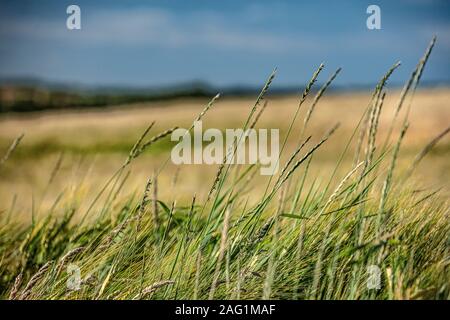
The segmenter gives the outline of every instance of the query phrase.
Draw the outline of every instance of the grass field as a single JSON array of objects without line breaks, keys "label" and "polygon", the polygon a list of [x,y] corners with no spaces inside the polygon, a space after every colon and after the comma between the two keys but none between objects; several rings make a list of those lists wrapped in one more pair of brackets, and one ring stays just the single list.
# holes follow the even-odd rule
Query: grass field
[{"label": "grass field", "polygon": [[[391,90],[387,84],[388,73],[373,92],[319,93],[314,97],[308,86],[298,96],[264,97],[265,89],[269,90],[270,78],[259,98],[217,99],[202,117],[205,126],[217,128],[246,128],[263,109],[256,128],[280,128],[280,143],[287,141],[280,158],[280,172],[272,177],[259,176],[258,165],[242,166],[173,165],[170,161],[171,142],[167,136],[159,138],[134,159],[132,149],[150,122],[157,121],[145,139],[176,126],[188,128],[209,102],[193,99],[122,106],[113,109],[24,115],[5,115],[0,118],[0,149],[6,154],[10,143],[24,132],[24,137],[0,166],[0,296],[5,299],[265,299],[450,299],[448,180],[450,176],[450,141],[445,135],[450,117],[450,88],[415,89],[426,60],[419,64],[399,113],[394,117],[402,95],[400,90]],[[380,288],[368,288],[367,283],[373,280],[371,270],[380,270]],[[310,136],[302,150],[296,148]],[[330,131],[339,121],[340,127]]]}]

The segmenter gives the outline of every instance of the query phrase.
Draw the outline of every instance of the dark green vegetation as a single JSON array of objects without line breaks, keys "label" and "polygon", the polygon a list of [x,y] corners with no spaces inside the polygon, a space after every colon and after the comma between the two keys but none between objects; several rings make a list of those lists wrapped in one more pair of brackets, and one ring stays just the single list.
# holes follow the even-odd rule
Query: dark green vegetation
[{"label": "dark green vegetation", "polygon": [[0,87],[0,113],[13,112],[26,112],[46,110],[61,110],[79,108],[100,107],[104,107],[122,104],[134,103],[150,101],[162,101],[180,98],[200,98],[210,96],[208,88],[200,87],[189,87],[177,89],[177,88],[158,92],[154,92],[150,90],[140,90],[136,92],[132,90],[116,93],[108,91],[102,92],[88,92],[81,90],[55,89],[37,86],[9,85],[4,85]]}]

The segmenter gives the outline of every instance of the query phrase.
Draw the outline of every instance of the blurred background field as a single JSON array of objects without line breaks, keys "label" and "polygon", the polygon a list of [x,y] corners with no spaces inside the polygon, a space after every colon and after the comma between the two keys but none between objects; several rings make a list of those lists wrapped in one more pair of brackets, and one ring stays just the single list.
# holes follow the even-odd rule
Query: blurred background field
[{"label": "blurred background field", "polygon": [[[168,100],[115,106],[108,108],[65,111],[46,111],[35,113],[12,113],[0,115],[0,149],[3,154],[14,138],[24,132],[25,136],[17,149],[0,170],[0,211],[7,212],[15,200],[15,209],[23,213],[22,218],[29,219],[31,211],[39,207],[43,212],[52,206],[61,194],[65,194],[64,201],[83,201],[78,205],[85,206],[126,158],[131,147],[149,123],[156,121],[153,134],[175,126],[187,128],[208,102],[207,98],[180,98]],[[327,146],[315,154],[307,184],[326,182],[370,99],[369,91],[327,93],[317,106],[305,135],[312,135],[312,141],[318,141],[328,129],[338,122],[342,124]],[[433,138],[447,127],[450,116],[450,89],[442,87],[417,90],[413,101],[409,129],[401,149],[398,168],[400,173],[410,165],[414,157]],[[170,161],[158,179],[160,198],[168,200],[188,201],[195,194],[204,199],[212,185],[217,165],[187,165],[175,166]],[[418,189],[439,190],[442,196],[449,196],[450,164],[450,140],[446,136],[427,156],[427,161],[422,163],[414,174]],[[119,197],[125,197],[136,192],[140,193],[147,179],[168,159],[173,144],[168,137],[151,148],[132,164],[129,178]],[[235,98],[224,95],[203,119],[204,127],[224,128],[241,128],[256,97],[251,96]],[[280,141],[282,141],[297,106],[299,97],[295,95],[276,95],[268,98],[269,103],[258,124],[260,128],[280,128]],[[380,149],[384,141],[400,92],[394,89],[388,92],[382,112],[377,145]],[[308,100],[295,124],[293,133],[288,141],[287,152],[283,152],[281,164],[299,143],[304,114],[312,101]],[[357,138],[355,137],[337,176],[338,181],[351,167]],[[261,194],[266,185],[262,177],[256,177],[249,196]],[[397,126],[391,139],[397,139],[399,132]],[[53,173],[57,173],[49,186],[48,182]]]},{"label": "blurred background field", "polygon": [[[413,101],[410,127],[401,150],[399,169],[405,168],[428,142],[449,125],[450,70],[449,1],[379,1],[382,29],[372,30],[367,27],[369,3],[354,0],[345,4],[322,0],[316,2],[235,0],[225,2],[197,1],[108,1],[108,5],[81,0],[76,3],[80,8],[81,30],[71,30],[66,27],[67,3],[49,0],[44,2],[24,1],[20,3],[4,1],[0,2],[0,156],[19,134],[25,134],[18,148],[0,169],[0,211],[8,212],[13,202],[27,218],[32,208],[49,208],[63,191],[65,201],[82,201],[84,206],[124,160],[133,144],[148,124],[156,120],[153,134],[174,126],[187,127],[211,97],[220,91],[223,95],[204,119],[204,126],[223,129],[241,127],[268,73],[277,66],[277,75],[268,95],[269,105],[258,124],[259,128],[279,128],[283,139],[296,108],[300,94],[314,69],[323,61],[325,68],[313,90],[317,91],[332,71],[342,66],[342,71],[327,91],[314,113],[306,134],[313,136],[311,142],[317,142],[338,120],[342,125],[323,150],[318,150],[307,183],[326,180],[369,102],[371,91],[387,68],[400,59],[402,64],[389,79],[386,101],[382,111],[377,146],[382,145],[402,88],[433,35],[437,35],[437,41],[426,67]],[[194,192],[203,198],[212,185],[217,166],[184,165],[177,168],[170,162],[158,179],[160,197],[177,197],[181,201],[191,198]],[[448,136],[443,138],[431,151],[415,173],[419,185],[447,194],[450,169]],[[172,144],[167,137],[153,146],[133,163],[128,181],[120,196],[140,192],[147,178],[169,157]],[[312,100],[308,100],[302,109],[281,159],[282,164],[298,143],[304,115]],[[355,137],[336,177],[337,182],[351,167]],[[258,176],[250,193],[257,195],[261,188]],[[392,142],[399,136],[398,126],[392,137]]]}]

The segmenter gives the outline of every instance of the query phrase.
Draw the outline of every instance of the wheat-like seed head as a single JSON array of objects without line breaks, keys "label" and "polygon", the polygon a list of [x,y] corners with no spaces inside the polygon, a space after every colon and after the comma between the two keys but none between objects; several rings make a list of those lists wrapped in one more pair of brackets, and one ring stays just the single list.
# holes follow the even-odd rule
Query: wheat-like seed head
[{"label": "wheat-like seed head", "polygon": [[57,270],[59,271],[60,269],[64,267],[64,265],[74,257],[85,250],[85,247],[79,247],[71,250],[61,258],[57,266]]},{"label": "wheat-like seed head", "polygon": [[18,276],[15,279],[13,287],[10,293],[9,298],[11,300],[15,300],[17,296],[19,290],[22,283],[23,277],[23,272],[20,272]]},{"label": "wheat-like seed head", "polygon": [[307,125],[318,102],[326,90],[342,69],[338,68],[327,81],[321,88],[316,95],[311,105],[306,114],[304,122],[304,127],[305,129]]},{"label": "wheat-like seed head", "polygon": [[157,291],[158,289],[175,283],[175,281],[171,280],[164,280],[162,281],[156,282],[149,286],[143,289],[141,294],[134,297],[134,300],[145,297],[145,296],[153,293]]},{"label": "wheat-like seed head", "polygon": [[[201,112],[197,117],[195,121],[194,122],[200,121],[206,113],[215,103],[220,97],[220,93],[219,93],[214,96],[207,105]],[[193,123],[191,129],[192,129],[194,125]]]},{"label": "wheat-like seed head", "polygon": [[137,141],[135,143],[130,151],[128,156],[124,164],[123,163],[123,167],[127,166],[135,156],[135,155],[139,148],[143,140],[154,125],[155,123],[155,121],[153,121],[144,131]]},{"label": "wheat-like seed head", "polygon": [[141,145],[135,152],[132,158],[136,158],[137,157],[144,152],[146,148],[147,148],[154,143],[160,140],[169,135],[179,127],[174,127],[169,129],[168,129],[153,137],[147,142]]},{"label": "wheat-like seed head", "polygon": [[21,135],[14,140],[8,149],[5,155],[0,160],[0,166],[4,164],[14,151],[18,146],[21,140],[22,140],[24,136],[23,132]]},{"label": "wheat-like seed head", "polygon": [[299,153],[302,149],[308,142],[311,138],[313,136],[309,136],[294,152],[286,163],[285,165],[281,171],[280,176],[283,176],[286,171],[291,163],[292,163],[295,158]]},{"label": "wheat-like seed head", "polygon": [[53,263],[52,259],[51,261],[49,261],[40,268],[31,278],[24,289],[19,297],[20,301],[26,299],[31,295],[31,291],[36,284],[44,277],[47,272],[51,267]]}]

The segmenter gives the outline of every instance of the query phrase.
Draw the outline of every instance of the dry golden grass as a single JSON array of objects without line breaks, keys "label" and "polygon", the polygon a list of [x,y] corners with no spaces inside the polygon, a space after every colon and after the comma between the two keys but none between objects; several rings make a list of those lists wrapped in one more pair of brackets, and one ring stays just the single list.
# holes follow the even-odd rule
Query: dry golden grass
[{"label": "dry golden grass", "polygon": [[[154,132],[159,132],[174,126],[189,127],[194,117],[205,107],[206,100],[193,99],[120,106],[105,110],[75,111],[56,113],[45,112],[36,114],[4,115],[0,116],[0,153],[4,153],[13,139],[25,132],[25,137],[16,151],[0,170],[0,210],[7,210],[16,194],[19,206],[26,212],[34,202],[47,208],[51,206],[62,189],[74,199],[89,199],[89,195],[96,193],[115,170],[122,164],[135,140],[152,121],[156,121]],[[312,140],[317,141],[327,129],[339,121],[341,126],[324,150],[318,150],[311,176],[324,176],[332,170],[348,138],[352,133],[370,99],[370,92],[327,93],[317,105],[306,133],[313,136]],[[404,141],[399,160],[399,168],[406,167],[427,143],[449,125],[450,113],[450,89],[419,89],[413,100],[409,131]],[[170,163],[158,179],[160,195],[166,199],[176,192],[178,201],[189,201],[194,193],[205,197],[214,181],[205,181],[204,176],[213,177],[217,166],[191,165],[179,166],[178,182],[174,183],[177,167]],[[435,189],[442,187],[444,194],[448,194],[448,183],[450,176],[450,138],[444,137],[427,157],[427,163],[419,166],[415,177],[425,186]],[[241,127],[254,101],[254,97],[230,100],[225,97],[218,100],[216,104],[203,119],[204,127],[233,128]],[[298,103],[298,96],[269,98],[269,103],[257,126],[261,128],[280,128],[281,141]],[[159,151],[145,154],[134,162],[128,184],[133,188],[123,191],[122,197],[141,189],[153,172],[171,153],[167,146]],[[381,114],[377,145],[383,144],[400,92],[395,91],[388,94]],[[296,146],[295,137],[300,135],[304,115],[312,101],[310,97],[302,108],[287,149],[292,151]],[[60,153],[64,153],[61,167],[47,191],[46,186]],[[348,171],[349,165],[343,165],[340,178]],[[399,127],[395,128],[393,139],[398,137]],[[352,161],[350,156],[345,161]]]}]

